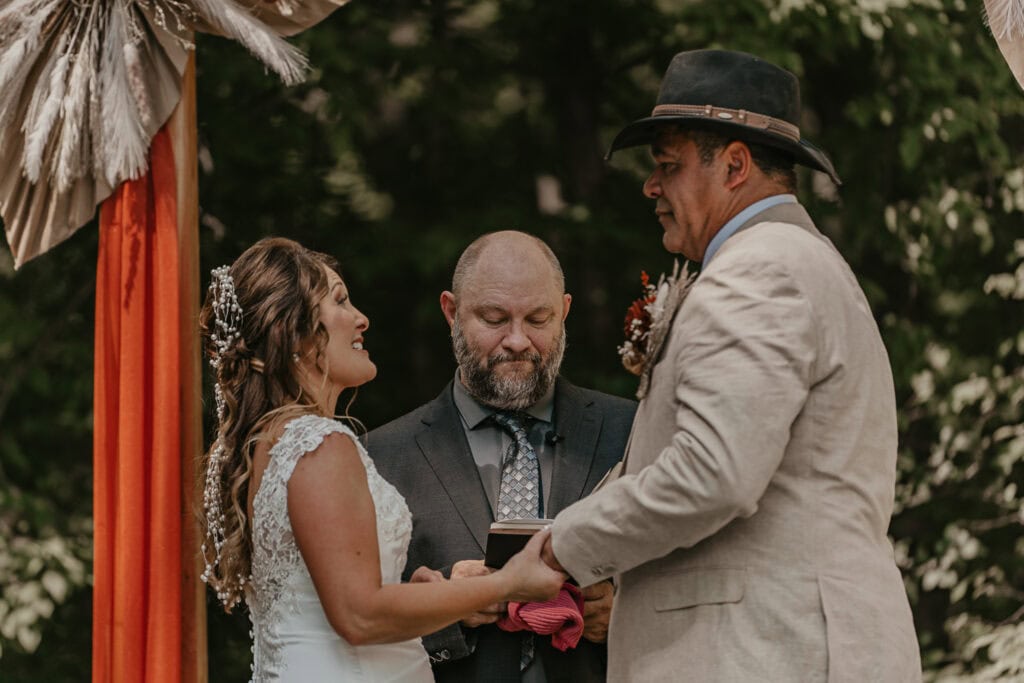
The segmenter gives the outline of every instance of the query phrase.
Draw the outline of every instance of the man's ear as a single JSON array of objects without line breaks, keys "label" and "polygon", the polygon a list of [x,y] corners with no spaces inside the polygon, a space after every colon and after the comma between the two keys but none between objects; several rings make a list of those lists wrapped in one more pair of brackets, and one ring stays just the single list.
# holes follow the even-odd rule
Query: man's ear
[{"label": "man's ear", "polygon": [[752,171],[753,162],[749,147],[741,141],[736,140],[729,143],[721,153],[727,166],[727,174],[725,182],[725,188],[732,190],[737,188],[747,181]]},{"label": "man's ear", "polygon": [[568,315],[572,300],[572,295],[567,293],[563,295],[563,301],[564,303],[563,308],[562,321],[564,322]]},{"label": "man's ear", "polygon": [[453,325],[457,309],[454,294],[450,291],[445,290],[440,294],[440,303],[443,315],[444,315],[450,327]]}]

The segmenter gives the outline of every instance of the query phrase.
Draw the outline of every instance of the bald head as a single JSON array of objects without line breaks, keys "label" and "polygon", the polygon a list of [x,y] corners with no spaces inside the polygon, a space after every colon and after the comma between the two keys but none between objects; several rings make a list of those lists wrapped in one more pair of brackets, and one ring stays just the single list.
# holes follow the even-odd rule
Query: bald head
[{"label": "bald head", "polygon": [[467,247],[460,257],[453,274],[452,291],[456,299],[461,299],[466,287],[472,287],[482,279],[489,280],[499,277],[510,277],[514,279],[537,278],[551,283],[560,295],[565,293],[564,275],[557,257],[546,243],[534,236],[519,231],[506,230],[486,234],[478,238]]},{"label": "bald head", "polygon": [[558,373],[565,347],[565,320],[571,304],[571,296],[565,293],[563,273],[556,257],[543,241],[521,232],[503,231],[486,235],[473,242],[462,254],[454,273],[452,290],[441,293],[440,305],[452,332],[453,347],[460,370],[461,381],[471,395],[484,404],[507,410],[522,410],[537,402],[551,389]]}]

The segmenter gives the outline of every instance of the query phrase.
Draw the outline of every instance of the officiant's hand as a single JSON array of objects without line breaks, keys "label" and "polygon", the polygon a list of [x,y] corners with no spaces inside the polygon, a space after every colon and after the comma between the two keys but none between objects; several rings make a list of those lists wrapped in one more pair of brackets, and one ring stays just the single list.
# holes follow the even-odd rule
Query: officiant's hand
[{"label": "officiant's hand", "polygon": [[414,583],[442,582],[446,580],[443,574],[439,571],[431,569],[425,566],[419,566],[411,576],[409,582]]},{"label": "officiant's hand", "polygon": [[595,643],[602,643],[606,642],[613,600],[614,590],[610,581],[603,581],[582,589],[582,595],[585,601],[583,610],[584,624],[583,638]]},{"label": "officiant's hand", "polygon": [[[487,624],[494,623],[506,614],[507,603],[496,603],[480,611],[474,613],[460,622],[464,627],[474,628]],[[483,560],[464,560],[455,563],[452,567],[450,577],[454,579],[478,576],[484,576],[490,574],[493,570],[485,566]]]}]

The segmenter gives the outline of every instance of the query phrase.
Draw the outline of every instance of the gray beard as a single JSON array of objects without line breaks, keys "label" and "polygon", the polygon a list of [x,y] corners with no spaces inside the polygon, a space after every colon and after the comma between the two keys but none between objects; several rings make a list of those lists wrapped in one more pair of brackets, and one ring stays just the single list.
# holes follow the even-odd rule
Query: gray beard
[{"label": "gray beard", "polygon": [[[481,358],[469,344],[462,332],[457,315],[452,326],[453,351],[460,369],[461,380],[470,394],[481,403],[503,410],[521,411],[537,403],[551,388],[559,372],[566,346],[566,335],[564,325],[546,360],[536,353],[509,354],[502,353],[490,358]],[[528,375],[508,376],[498,376],[493,371],[498,363],[514,360],[531,360],[534,368]]]}]

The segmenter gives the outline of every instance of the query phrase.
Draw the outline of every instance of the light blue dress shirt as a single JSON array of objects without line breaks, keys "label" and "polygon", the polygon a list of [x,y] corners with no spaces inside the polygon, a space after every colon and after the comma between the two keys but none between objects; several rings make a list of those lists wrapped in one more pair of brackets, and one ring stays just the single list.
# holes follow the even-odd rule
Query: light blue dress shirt
[{"label": "light blue dress shirt", "polygon": [[706,267],[710,262],[723,243],[750,219],[769,208],[782,204],[799,202],[794,194],[779,194],[767,197],[751,204],[732,217],[718,232],[710,242],[705,252],[702,264],[702,268]]}]

